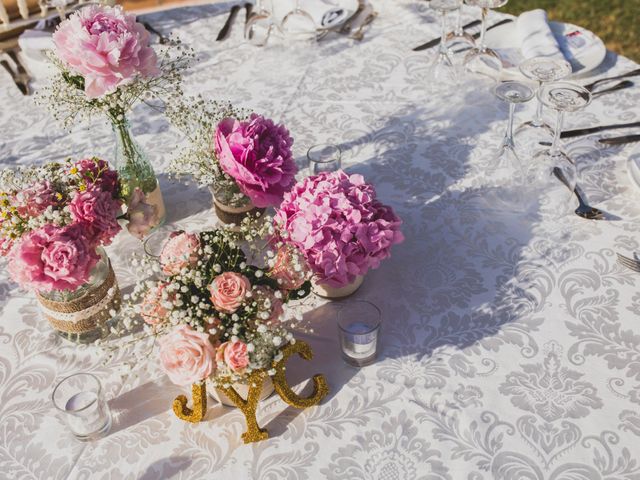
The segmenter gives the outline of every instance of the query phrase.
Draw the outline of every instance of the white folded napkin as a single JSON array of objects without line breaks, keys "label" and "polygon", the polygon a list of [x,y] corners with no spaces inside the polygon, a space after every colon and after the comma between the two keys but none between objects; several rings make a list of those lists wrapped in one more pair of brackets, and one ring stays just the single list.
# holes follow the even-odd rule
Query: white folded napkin
[{"label": "white folded napkin", "polygon": [[45,51],[55,48],[52,38],[52,33],[37,29],[25,30],[19,37],[18,42],[21,52],[22,59],[25,63],[25,67],[35,80],[49,77],[55,72],[55,68],[45,55]]},{"label": "white folded napkin", "polygon": [[516,22],[516,28],[522,54],[526,59],[541,56],[552,58],[565,59],[559,44],[549,26],[546,11],[541,9],[537,9],[520,14]]}]

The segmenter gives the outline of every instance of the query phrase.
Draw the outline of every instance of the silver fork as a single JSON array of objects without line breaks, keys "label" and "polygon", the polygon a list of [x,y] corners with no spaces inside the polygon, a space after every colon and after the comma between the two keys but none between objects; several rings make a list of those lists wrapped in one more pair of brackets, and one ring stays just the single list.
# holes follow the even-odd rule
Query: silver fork
[{"label": "silver fork", "polygon": [[617,260],[619,264],[635,272],[640,273],[640,261],[625,256],[617,252]]}]

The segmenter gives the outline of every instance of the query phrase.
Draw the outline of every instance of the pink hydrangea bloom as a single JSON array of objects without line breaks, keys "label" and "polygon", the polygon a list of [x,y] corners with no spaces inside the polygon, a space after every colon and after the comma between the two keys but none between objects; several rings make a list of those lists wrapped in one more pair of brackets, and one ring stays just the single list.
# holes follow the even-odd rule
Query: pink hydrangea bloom
[{"label": "pink hydrangea bloom", "polygon": [[73,220],[81,225],[85,230],[86,235],[94,240],[96,244],[109,245],[113,239],[120,231],[121,227],[118,223],[117,218],[121,210],[122,203],[120,200],[113,197],[111,192],[100,190],[97,186],[93,186],[83,192],[78,192],[68,205],[72,216]]},{"label": "pink hydrangea bloom", "polygon": [[310,177],[296,184],[285,197],[274,219],[276,227],[288,233],[286,241],[300,249],[319,281],[335,288],[339,288],[349,284],[372,268],[377,268],[382,260],[389,257],[391,246],[405,240],[400,229],[402,222],[390,207],[384,205],[377,200],[374,187],[366,183],[361,175],[347,175],[343,170]]},{"label": "pink hydrangea bloom", "polygon": [[278,205],[287,191],[294,185],[297,168],[291,152],[293,141],[284,125],[276,125],[273,121],[253,113],[248,121],[239,121],[232,118],[222,119],[217,128],[215,138],[215,152],[223,171],[234,179],[243,193],[249,197],[254,205],[261,208]]},{"label": "pink hydrangea bloom", "polygon": [[76,223],[66,227],[59,227],[49,224],[40,229],[27,233],[14,246],[11,251],[8,269],[11,277],[24,288],[39,291],[66,290],[73,291],[88,281],[92,269],[100,259],[91,240],[86,237],[81,226]]},{"label": "pink hydrangea bloom", "polygon": [[199,258],[198,253],[200,243],[198,235],[185,232],[176,232],[167,241],[162,250],[160,257],[160,262],[164,275],[177,275],[186,267],[191,266],[195,266]]},{"label": "pink hydrangea bloom", "polygon": [[159,74],[156,54],[150,46],[150,37],[143,25],[137,22],[134,15],[125,13],[120,6],[111,7],[107,6],[88,5],[72,15],[60,24],[53,36],[57,57],[75,74],[81,75],[85,82],[85,93],[90,98],[98,98],[115,91],[120,86],[131,82],[138,77],[153,77]]},{"label": "pink hydrangea bloom", "polygon": [[168,334],[159,338],[161,364],[172,382],[180,386],[186,386],[203,380],[212,375],[215,370],[215,349],[206,333],[198,332],[186,325],[179,325]]}]

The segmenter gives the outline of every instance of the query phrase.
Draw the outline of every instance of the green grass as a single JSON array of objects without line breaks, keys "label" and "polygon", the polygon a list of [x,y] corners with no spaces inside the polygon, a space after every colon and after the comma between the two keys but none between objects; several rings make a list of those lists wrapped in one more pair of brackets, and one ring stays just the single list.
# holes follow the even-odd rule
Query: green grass
[{"label": "green grass", "polygon": [[501,10],[509,13],[516,14],[536,8],[544,8],[549,14],[550,19],[576,24],[592,31],[602,39],[610,50],[640,62],[640,0],[510,0],[508,4]]}]

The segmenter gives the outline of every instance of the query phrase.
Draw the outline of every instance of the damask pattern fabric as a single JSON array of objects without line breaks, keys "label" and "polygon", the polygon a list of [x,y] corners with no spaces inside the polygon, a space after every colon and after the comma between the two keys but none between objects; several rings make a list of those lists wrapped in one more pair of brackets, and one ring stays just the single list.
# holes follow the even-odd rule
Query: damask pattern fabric
[{"label": "damask pattern fabric", "polygon": [[[499,198],[501,186],[489,186],[483,173],[506,126],[507,106],[494,98],[487,83],[470,79],[442,94],[432,94],[425,80],[430,52],[413,52],[411,48],[439,34],[437,20],[423,2],[377,0],[379,14],[362,43],[331,36],[314,45],[253,47],[243,42],[239,24],[226,42],[214,42],[231,3],[182,8],[145,17],[158,31],[173,31],[198,52],[199,62],[187,76],[187,93],[229,100],[285,123],[295,139],[294,154],[302,166],[308,146],[325,141],[341,145],[346,171],[362,174],[377,187],[379,197],[404,219],[405,243],[394,248],[392,258],[368,274],[356,297],[373,301],[383,310],[382,353],[376,364],[359,370],[345,365],[340,358],[334,305],[313,297],[300,306],[316,333],[301,336],[316,352],[313,361],[291,361],[288,381],[302,388],[313,373],[324,373],[332,392],[320,406],[301,411],[288,406],[275,395],[262,403],[257,417],[273,438],[243,446],[244,419],[241,412],[212,403],[202,424],[186,424],[173,415],[170,402],[181,392],[158,369],[152,353],[147,364],[126,368],[130,355],[120,350],[106,358],[93,347],[78,348],[58,338],[40,316],[35,298],[18,290],[3,274],[0,285],[0,476],[23,479],[147,479],[170,478],[514,480],[560,480],[635,479],[640,477],[640,301],[636,274],[617,265],[615,253],[640,252],[639,192],[626,175],[626,160],[634,146],[604,148],[588,137],[571,143],[589,201],[618,218],[594,223],[572,215],[559,219],[523,215],[494,207],[487,198]],[[64,133],[30,97],[22,97],[4,75],[0,92],[0,157],[3,167],[94,155],[111,158],[113,142],[106,122]],[[54,410],[49,397],[57,380],[77,371],[91,371],[102,380],[114,417],[113,431],[103,440],[85,444],[75,441]],[[160,174],[171,224],[194,231],[215,225],[209,193]],[[155,110],[141,104],[131,117],[133,133],[162,173],[181,138]],[[567,117],[567,129],[640,120],[639,87],[597,98],[583,113]],[[130,256],[142,248],[135,238],[123,234],[108,250],[123,291],[135,282]],[[624,72],[638,66],[611,54],[599,73]],[[518,121],[532,116],[534,104],[517,111]],[[466,22],[479,13],[465,8]]]}]

